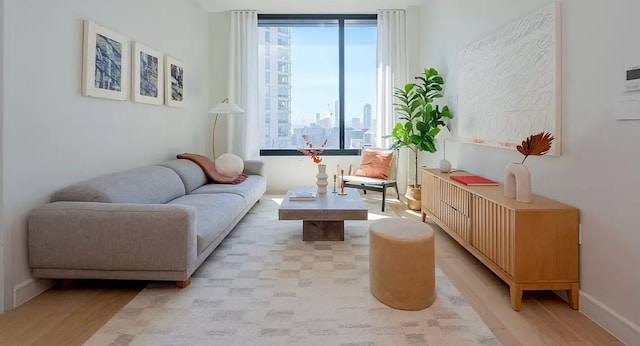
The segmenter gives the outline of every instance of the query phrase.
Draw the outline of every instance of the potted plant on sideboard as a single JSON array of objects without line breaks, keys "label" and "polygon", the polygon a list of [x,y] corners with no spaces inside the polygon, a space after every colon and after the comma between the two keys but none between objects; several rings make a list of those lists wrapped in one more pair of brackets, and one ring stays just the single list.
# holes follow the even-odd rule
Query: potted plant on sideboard
[{"label": "potted plant on sideboard", "polygon": [[409,209],[420,210],[421,187],[418,183],[418,166],[419,152],[424,151],[433,153],[437,150],[434,137],[440,132],[440,127],[445,125],[443,118],[453,119],[453,115],[446,105],[442,107],[433,104],[435,99],[443,97],[443,91],[444,79],[435,68],[425,68],[421,75],[415,77],[417,83],[408,83],[402,88],[396,88],[394,92],[396,111],[398,112],[400,121],[396,123],[390,136],[394,141],[392,148],[399,148],[405,147],[411,150],[414,156],[414,183],[408,182],[406,197]]}]

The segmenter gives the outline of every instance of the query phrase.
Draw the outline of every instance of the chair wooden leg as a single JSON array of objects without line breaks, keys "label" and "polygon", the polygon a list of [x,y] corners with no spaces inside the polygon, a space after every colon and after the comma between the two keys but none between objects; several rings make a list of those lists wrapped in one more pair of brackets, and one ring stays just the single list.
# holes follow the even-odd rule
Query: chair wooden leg
[{"label": "chair wooden leg", "polygon": [[[363,189],[363,192],[366,196],[367,190],[366,189]],[[363,184],[361,184],[361,186],[366,186]]]},{"label": "chair wooden leg", "polygon": [[395,188],[398,199],[400,199],[399,191],[398,188],[397,184],[393,185],[395,186]]},{"label": "chair wooden leg", "polygon": [[382,210],[380,211],[384,212],[385,211],[385,207],[386,191],[386,185],[383,184],[382,187]]}]

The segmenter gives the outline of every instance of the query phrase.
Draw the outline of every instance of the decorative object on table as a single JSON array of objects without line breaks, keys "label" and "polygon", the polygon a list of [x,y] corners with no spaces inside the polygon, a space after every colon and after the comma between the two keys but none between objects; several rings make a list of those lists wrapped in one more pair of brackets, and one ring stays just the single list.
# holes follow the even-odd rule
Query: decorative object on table
[{"label": "decorative object on table", "polygon": [[161,105],[164,101],[164,80],[163,57],[161,53],[138,42],[133,42],[133,81],[132,85],[133,95],[133,101],[143,103]]},{"label": "decorative object on table", "polygon": [[316,191],[292,191],[289,195],[289,200],[292,201],[314,201],[317,199],[317,195]]},{"label": "decorative object on table", "polygon": [[441,118],[454,118],[447,105],[442,107],[433,104],[435,99],[443,97],[443,91],[444,80],[435,68],[425,68],[422,74],[414,78],[419,82],[406,84],[403,88],[396,88],[394,94],[396,101],[396,110],[401,121],[395,125],[390,136],[394,141],[392,149],[406,147],[414,153],[414,184],[408,184],[406,198],[409,209],[420,210],[421,198],[420,186],[418,182],[418,168],[419,152],[427,151],[432,153],[436,152],[435,137],[439,132],[441,126],[446,126]]},{"label": "decorative object on table", "polygon": [[83,64],[82,88],[81,92],[83,96],[88,96],[105,98],[119,100],[127,100],[128,96],[130,71],[129,70],[130,63],[129,46],[127,39],[119,34],[115,32],[89,21],[84,21]]},{"label": "decorative object on table", "polygon": [[316,176],[317,179],[316,184],[318,188],[317,189],[318,193],[325,193],[327,192],[328,180],[328,175],[326,172],[326,165],[324,164],[318,164],[318,172]]},{"label": "decorative object on table", "polygon": [[337,193],[336,188],[337,175],[335,174],[334,173],[333,180],[333,189],[332,193]]},{"label": "decorative object on table", "polygon": [[498,186],[499,184],[494,181],[480,176],[474,175],[450,175],[450,179],[461,183],[468,186]]},{"label": "decorative object on table", "polygon": [[344,172],[343,168],[340,172],[340,177],[341,175],[340,182],[340,191],[337,195],[344,196],[346,195],[345,189],[344,191],[345,185],[344,176]]},{"label": "decorative object on table", "polygon": [[318,164],[318,172],[316,176],[317,180],[316,183],[318,187],[318,193],[326,193],[328,184],[328,176],[326,172],[326,165],[322,164],[321,165],[322,159],[320,156],[328,142],[326,138],[323,142],[320,147],[316,148],[312,143],[308,135],[304,134],[302,136],[305,143],[305,147],[299,148],[297,150],[305,155],[310,157],[314,163]]},{"label": "decorative object on table", "polygon": [[439,164],[439,168],[442,173],[447,173],[451,172],[452,167],[450,162],[446,158],[446,141],[454,139],[451,133],[446,126],[442,126],[437,134],[434,139],[437,140],[442,140],[443,156],[442,160],[440,160]]},{"label": "decorative object on table", "polygon": [[209,113],[215,114],[214,124],[212,131],[212,151],[213,159],[216,159],[215,146],[215,137],[217,122],[219,114],[240,114],[245,113],[243,109],[234,103],[230,103],[228,98],[226,98],[221,102],[219,103],[210,110]]},{"label": "decorative object on table", "polygon": [[523,164],[527,157],[532,155],[539,156],[544,155],[550,151],[554,136],[547,132],[542,132],[529,136],[526,140],[522,141],[522,144],[517,146],[517,150],[524,155],[522,162],[518,163],[509,163],[506,168],[504,184],[504,197],[514,198],[518,201],[527,203],[531,203],[531,178],[529,169]]},{"label": "decorative object on table", "polygon": [[184,107],[185,105],[184,65],[181,61],[173,57],[166,55],[165,58],[165,102],[167,106]]}]

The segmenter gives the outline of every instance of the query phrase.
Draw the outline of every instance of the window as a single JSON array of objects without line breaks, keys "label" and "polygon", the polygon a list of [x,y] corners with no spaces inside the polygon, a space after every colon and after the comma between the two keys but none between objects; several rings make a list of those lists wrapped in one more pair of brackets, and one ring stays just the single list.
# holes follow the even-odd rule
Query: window
[{"label": "window", "polygon": [[[302,135],[307,133],[312,143],[319,145],[325,139],[329,140],[325,152],[329,155],[359,155],[359,149],[364,145],[375,146],[375,116],[376,54],[376,15],[277,15],[263,14],[258,16],[259,37],[270,38],[272,43],[260,42],[260,67],[265,78],[259,89],[261,103],[260,108],[262,122],[260,135],[261,155],[301,155],[295,150],[303,145]],[[266,74],[270,56],[275,56],[277,61],[273,63],[274,73]]]}]

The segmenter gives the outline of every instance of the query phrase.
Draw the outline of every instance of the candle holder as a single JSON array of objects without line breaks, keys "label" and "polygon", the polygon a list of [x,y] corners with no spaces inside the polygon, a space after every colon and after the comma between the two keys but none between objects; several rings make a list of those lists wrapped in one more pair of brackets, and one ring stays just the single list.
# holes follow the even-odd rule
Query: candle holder
[{"label": "candle holder", "polygon": [[340,192],[337,194],[341,196],[347,195],[346,194],[344,190],[344,171],[343,169],[339,172],[341,173],[340,186]]},{"label": "candle holder", "polygon": [[336,188],[336,184],[337,176],[338,175],[334,174],[333,179],[333,189],[332,193],[337,193]]}]

